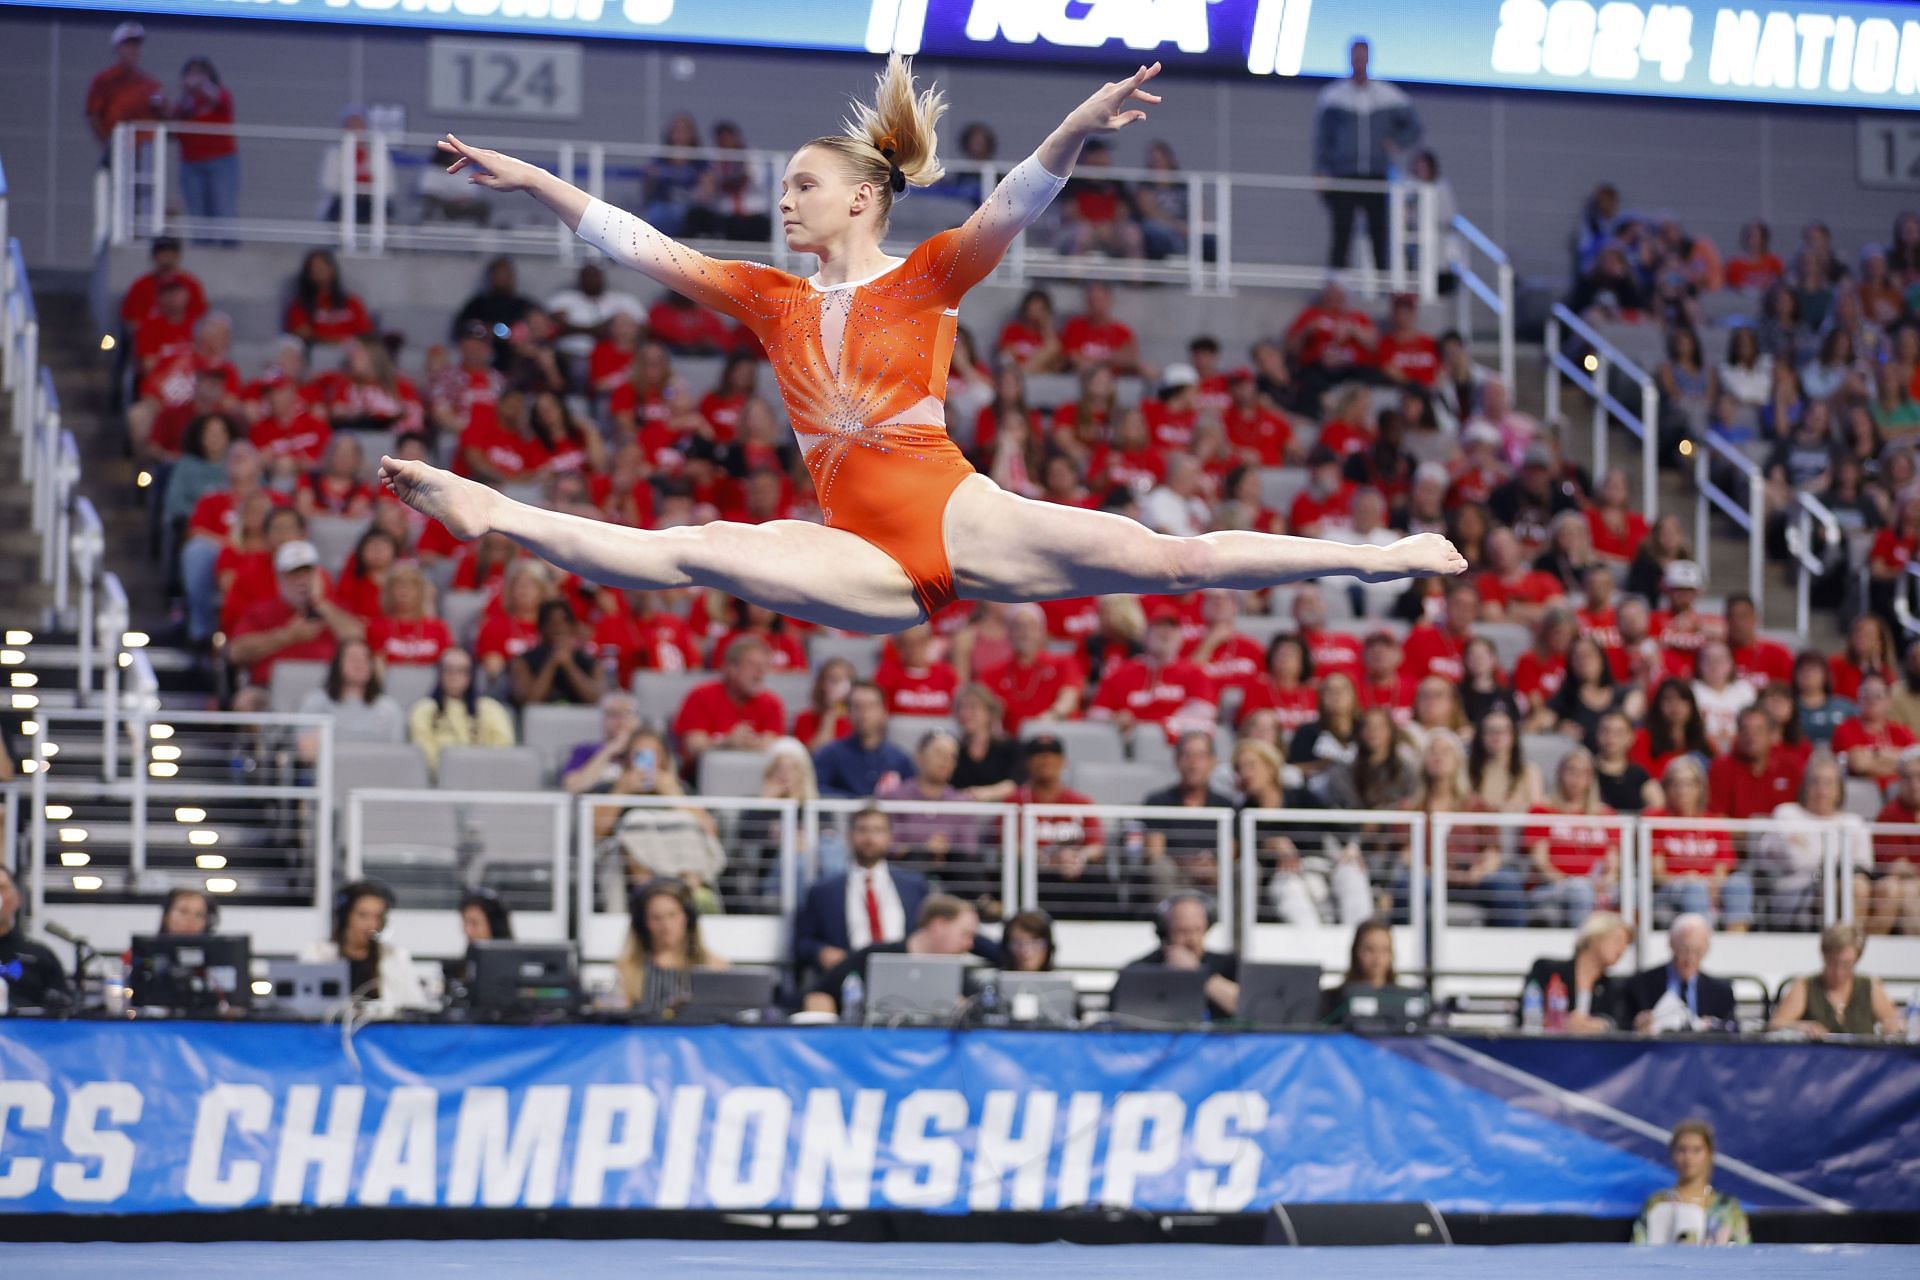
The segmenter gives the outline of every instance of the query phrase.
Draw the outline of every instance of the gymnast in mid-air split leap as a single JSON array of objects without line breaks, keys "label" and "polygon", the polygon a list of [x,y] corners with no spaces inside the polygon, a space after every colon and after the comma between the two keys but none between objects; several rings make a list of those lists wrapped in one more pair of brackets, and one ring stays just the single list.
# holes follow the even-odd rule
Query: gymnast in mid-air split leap
[{"label": "gymnast in mid-air split leap", "polygon": [[588,580],[620,588],[710,587],[818,625],[875,633],[895,632],[929,618],[957,599],[1013,603],[1116,593],[1182,593],[1201,588],[1255,589],[1334,574],[1378,580],[1460,573],[1467,562],[1444,536],[1423,533],[1380,547],[1236,530],[1184,537],[1161,534],[1123,516],[1036,501],[1007,492],[973,468],[946,433],[944,403],[959,303],[1062,189],[1087,139],[1144,120],[1158,63],[1098,89],[1014,168],[963,226],[936,234],[898,260],[880,248],[894,200],[910,186],[927,186],[942,177],[934,128],[947,107],[939,91],[916,92],[909,64],[890,58],[872,104],[856,103],[843,133],[814,139],[793,153],[782,179],[778,210],[789,250],[818,257],[818,271],[805,279],[765,265],[710,259],[533,164],[448,137],[439,144],[473,183],[500,192],[525,191],[547,206],[587,242],[672,290],[744,322],[767,351],[824,515],[824,524],[785,520],[643,530],[540,509],[417,461],[381,460],[381,480],[395,495],[465,539],[497,531]]}]

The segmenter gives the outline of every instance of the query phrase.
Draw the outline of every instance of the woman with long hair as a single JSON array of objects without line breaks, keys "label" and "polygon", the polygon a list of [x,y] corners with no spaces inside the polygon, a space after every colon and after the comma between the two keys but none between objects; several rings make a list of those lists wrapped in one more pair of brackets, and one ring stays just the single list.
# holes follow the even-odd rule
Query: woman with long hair
[{"label": "woman with long hair", "polygon": [[393,565],[387,572],[378,615],[368,620],[368,640],[383,666],[433,665],[454,643],[449,627],[435,612],[433,586],[424,571],[410,561]]},{"label": "woman with long hair", "polygon": [[959,733],[959,758],[951,783],[974,801],[1000,802],[1009,798],[1017,791],[1022,772],[1019,745],[1002,733],[1004,705],[998,697],[982,685],[971,683],[960,686],[955,695],[955,720]]},{"label": "woman with long hair", "polygon": [[1239,709],[1236,727],[1243,728],[1247,719],[1258,711],[1269,710],[1276,715],[1282,734],[1288,736],[1318,715],[1318,700],[1310,649],[1296,633],[1277,633],[1270,642],[1265,655],[1264,678],[1248,684]]},{"label": "woman with long hair", "polygon": [[[353,743],[397,744],[405,740],[405,721],[397,704],[384,692],[381,676],[369,645],[364,639],[354,638],[341,642],[333,655],[323,687],[308,691],[298,709],[303,714],[325,714],[332,718],[332,737],[336,746]],[[303,734],[300,745],[303,758],[313,759],[318,749],[318,732]]]},{"label": "woman with long hair", "polygon": [[1470,793],[1489,809],[1498,812],[1526,812],[1545,801],[1545,790],[1538,769],[1524,757],[1522,741],[1517,722],[1506,712],[1496,709],[1483,718],[1477,726],[1467,756],[1467,782]]},{"label": "woman with long hair", "polygon": [[1157,64],[1100,89],[1072,112],[961,227],[937,234],[900,261],[887,257],[880,244],[896,195],[940,179],[934,129],[946,106],[938,91],[916,92],[908,64],[895,57],[880,78],[876,104],[857,103],[847,133],[813,140],[794,154],[782,180],[779,210],[788,248],[820,258],[818,273],[805,280],[766,266],[708,259],[535,165],[449,137],[441,144],[473,182],[497,191],[526,190],[591,243],[669,287],[743,321],[769,351],[827,518],[823,526],[779,519],[755,526],[724,522],[659,531],[620,528],[533,508],[417,461],[383,460],[382,477],[395,493],[463,538],[498,529],[580,576],[620,587],[714,586],[816,624],[873,632],[894,632],[935,616],[957,599],[1015,602],[1094,594],[1266,588],[1278,583],[1346,573],[1374,580],[1462,572],[1467,564],[1441,536],[1422,533],[1381,548],[1235,530],[1186,537],[1158,534],[1123,515],[1021,499],[980,476],[946,434],[942,404],[956,306],[1063,187],[1086,140],[1144,119]]},{"label": "woman with long hair", "polygon": [[547,462],[553,471],[562,473],[579,472],[597,474],[607,469],[606,445],[598,430],[571,413],[560,395],[549,389],[534,393],[529,410],[528,425],[547,456]]},{"label": "woman with long hair", "polygon": [[1663,776],[1667,765],[1677,756],[1691,754],[1708,761],[1714,754],[1707,735],[1705,722],[1695,698],[1691,682],[1670,677],[1662,680],[1655,690],[1644,726],[1637,731],[1630,757],[1653,777]]},{"label": "woman with long hair", "polygon": [[620,992],[627,1006],[635,1013],[659,1014],[686,1002],[691,996],[691,971],[697,968],[726,968],[727,961],[707,951],[699,930],[699,910],[689,886],[677,878],[658,878],[636,888],[629,898],[630,931],[615,967]]},{"label": "woman with long hair", "polygon": [[[1519,927],[1525,924],[1525,897],[1520,875],[1506,864],[1500,830],[1484,826],[1465,824],[1451,826],[1443,851],[1449,901],[1483,914],[1487,924],[1496,927]],[[1469,758],[1457,736],[1446,732],[1431,733],[1421,755],[1416,792],[1403,808],[1426,815],[1430,822],[1436,814],[1486,812],[1493,808],[1473,789],[1467,767]],[[1394,872],[1393,891],[1396,922],[1409,919],[1410,871],[1403,865]],[[1428,839],[1438,838],[1433,827],[1428,826]]]},{"label": "woman with long hair", "polygon": [[286,333],[310,345],[342,344],[373,331],[372,322],[361,299],[348,290],[342,281],[337,259],[330,250],[316,248],[306,253],[295,280],[293,296],[284,315],[283,326]]},{"label": "woman with long hair", "polygon": [[504,705],[497,700],[480,694],[474,677],[474,660],[462,649],[455,647],[442,651],[437,664],[438,679],[431,693],[415,703],[408,713],[408,738],[421,752],[430,770],[437,770],[439,752],[449,746],[514,746],[515,732],[512,717]]},{"label": "woman with long hair", "polygon": [[397,903],[392,890],[378,880],[362,879],[347,883],[336,893],[331,936],[304,948],[300,959],[310,962],[347,961],[352,999],[364,1003],[377,1015],[390,1015],[403,1011],[428,1009],[432,1006],[411,955],[386,935],[389,915]]},{"label": "woman with long hair", "polygon": [[319,467],[300,476],[293,503],[303,516],[310,519],[317,515],[331,515],[358,518],[370,515],[374,493],[363,479],[364,453],[356,435],[342,433],[331,438]]},{"label": "woman with long hair", "polygon": [[1899,680],[1899,662],[1891,631],[1883,618],[1871,612],[1858,615],[1849,623],[1842,652],[1832,656],[1829,662],[1832,678],[1832,692],[1838,697],[1850,700],[1856,699],[1861,679],[1868,674],[1877,674],[1892,684]]},{"label": "woman with long hair", "polygon": [[1569,821],[1545,821],[1525,832],[1532,878],[1528,896],[1534,912],[1558,924],[1577,928],[1597,905],[1614,897],[1619,875],[1621,831],[1580,818],[1609,817],[1614,812],[1600,800],[1593,758],[1584,747],[1575,747],[1563,757],[1555,772],[1554,794],[1548,802],[1534,806],[1534,813],[1574,819]]},{"label": "woman with long hair", "polygon": [[1068,369],[1068,359],[1062,345],[1051,297],[1044,289],[1033,288],[1023,295],[1012,318],[1003,326],[996,341],[995,354],[997,359],[1009,361],[1027,373],[1059,372]]},{"label": "woman with long hair", "polygon": [[1476,635],[1469,640],[1462,652],[1464,675],[1458,690],[1461,707],[1468,721],[1477,725],[1489,714],[1498,710],[1517,722],[1520,715],[1517,700],[1501,666],[1497,647],[1488,637]]},{"label": "woman with long hair", "polygon": [[850,694],[857,677],[855,666],[847,657],[835,656],[816,667],[807,705],[797,713],[791,727],[792,736],[815,752],[827,744],[853,732],[849,714]]},{"label": "woman with long hair", "polygon": [[1710,810],[1706,768],[1696,758],[1686,754],[1672,759],[1661,780],[1663,804],[1643,811],[1644,818],[1693,820],[1693,825],[1666,827],[1650,822],[1649,843],[1652,882],[1658,907],[1669,914],[1693,913],[1714,921],[1718,927],[1731,932],[1745,932],[1753,922],[1754,889],[1750,876],[1740,868],[1732,834],[1725,826],[1714,826],[1709,820],[1724,818]]},{"label": "woman with long hair", "polygon": [[1122,412],[1117,390],[1117,378],[1110,366],[1104,363],[1091,365],[1081,372],[1079,393],[1074,401],[1060,405],[1054,410],[1050,440],[1055,447],[1084,463],[1090,462],[1096,450],[1107,443]]},{"label": "woman with long hair", "polygon": [[1350,995],[1359,989],[1374,990],[1398,986],[1392,930],[1388,923],[1379,919],[1369,919],[1357,925],[1350,947],[1349,964],[1340,984],[1322,993],[1321,1018],[1323,1022],[1342,1014]]},{"label": "woman with long hair", "polygon": [[1628,594],[1641,596],[1650,601],[1656,601],[1661,597],[1666,566],[1673,561],[1691,559],[1691,554],[1686,541],[1685,528],[1678,516],[1670,513],[1658,518],[1642,541],[1628,569],[1624,589]]},{"label": "woman with long hair", "polygon": [[420,435],[425,430],[425,406],[414,383],[398,370],[385,342],[375,334],[362,334],[347,347],[342,373],[320,380],[325,395],[324,406],[333,428]]},{"label": "woman with long hair", "polygon": [[1323,677],[1318,688],[1318,716],[1296,730],[1289,741],[1288,760],[1310,778],[1337,765],[1351,764],[1356,755],[1360,707],[1356,688],[1352,680],[1344,674],[1334,673]]}]

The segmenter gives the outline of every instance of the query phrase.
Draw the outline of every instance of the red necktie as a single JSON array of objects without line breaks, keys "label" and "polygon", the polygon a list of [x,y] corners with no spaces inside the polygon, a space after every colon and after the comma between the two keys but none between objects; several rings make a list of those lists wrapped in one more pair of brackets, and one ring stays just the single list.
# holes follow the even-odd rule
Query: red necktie
[{"label": "red necktie", "polygon": [[870,943],[879,944],[885,940],[880,908],[874,886],[873,874],[868,871],[865,875],[865,907],[870,930]]}]

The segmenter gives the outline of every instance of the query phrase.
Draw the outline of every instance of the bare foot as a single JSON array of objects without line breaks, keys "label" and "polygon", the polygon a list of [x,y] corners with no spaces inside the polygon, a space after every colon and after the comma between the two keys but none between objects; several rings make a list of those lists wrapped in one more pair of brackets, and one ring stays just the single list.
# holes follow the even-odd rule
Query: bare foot
[{"label": "bare foot", "polygon": [[1422,533],[1400,539],[1384,548],[1384,558],[1392,570],[1386,577],[1411,577],[1454,576],[1464,572],[1468,566],[1466,560],[1446,536],[1434,533]]},{"label": "bare foot", "polygon": [[462,540],[478,538],[491,530],[490,514],[493,502],[500,495],[485,486],[416,460],[402,461],[383,455],[379,468],[379,481],[397,498],[421,513],[442,523],[449,531]]}]

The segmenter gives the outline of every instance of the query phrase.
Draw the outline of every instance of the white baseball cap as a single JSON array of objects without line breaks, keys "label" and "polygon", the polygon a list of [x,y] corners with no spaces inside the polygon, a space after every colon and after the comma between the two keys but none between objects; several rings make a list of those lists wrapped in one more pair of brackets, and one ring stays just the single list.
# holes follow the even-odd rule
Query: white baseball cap
[{"label": "white baseball cap", "polygon": [[139,21],[123,21],[115,27],[110,38],[110,46],[116,48],[121,44],[129,40],[144,41],[147,34],[143,25]]},{"label": "white baseball cap", "polygon": [[320,558],[317,549],[310,541],[294,540],[281,545],[274,554],[274,566],[276,573],[283,574],[320,565]]},{"label": "white baseball cap", "polygon": [[1662,585],[1665,590],[1686,589],[1699,590],[1703,585],[1703,575],[1699,565],[1693,560],[1674,560],[1667,565],[1663,574]]},{"label": "white baseball cap", "polygon": [[1175,362],[1166,366],[1162,372],[1159,382],[1160,387],[1168,389],[1195,386],[1200,380],[1197,370],[1191,364],[1184,362]]}]

